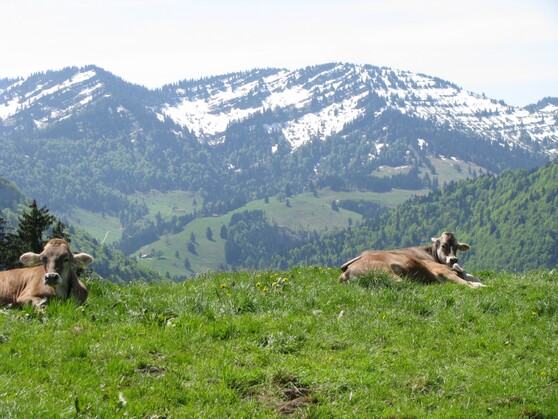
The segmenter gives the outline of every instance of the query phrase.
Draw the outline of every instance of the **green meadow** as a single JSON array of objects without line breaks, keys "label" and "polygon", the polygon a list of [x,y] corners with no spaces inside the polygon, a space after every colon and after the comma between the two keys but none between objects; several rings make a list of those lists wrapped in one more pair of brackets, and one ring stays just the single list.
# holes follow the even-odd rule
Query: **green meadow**
[{"label": "green meadow", "polygon": [[[293,230],[316,231],[325,231],[338,228],[345,228],[360,222],[363,218],[360,214],[340,208],[336,211],[332,209],[332,201],[345,199],[366,200],[392,207],[399,205],[411,196],[411,191],[396,190],[386,193],[354,192],[337,192],[327,189],[321,191],[316,196],[311,193],[306,193],[286,198],[270,197],[267,203],[264,199],[251,201],[237,210],[224,214],[216,214],[210,217],[197,218],[191,222],[179,233],[165,235],[155,242],[146,244],[134,256],[149,254],[150,257],[141,259],[141,263],[164,275],[167,271],[171,276],[190,276],[195,273],[222,269],[225,265],[225,241],[219,236],[222,225],[227,226],[233,214],[244,211],[262,210],[270,221]],[[158,211],[163,218],[176,215],[174,208],[190,208],[193,197],[189,195],[179,199],[170,200],[167,194],[154,192],[149,202],[150,216],[154,217]],[[187,244],[193,235],[195,239],[195,254],[187,249]],[[212,232],[212,239],[207,239],[206,234],[208,227]],[[190,267],[185,269],[186,258]],[[172,196],[179,196],[177,191]]]},{"label": "green meadow", "polygon": [[0,309],[0,417],[169,417],[485,417],[550,418],[558,416],[558,271],[521,274],[479,272],[488,287],[475,290],[450,284],[426,286],[409,281],[395,283],[381,275],[372,275],[348,284],[337,283],[338,270],[311,267],[279,272],[202,273],[185,282],[114,284],[91,275],[85,278],[91,294],[83,307],[70,302],[55,302],[44,309]]}]

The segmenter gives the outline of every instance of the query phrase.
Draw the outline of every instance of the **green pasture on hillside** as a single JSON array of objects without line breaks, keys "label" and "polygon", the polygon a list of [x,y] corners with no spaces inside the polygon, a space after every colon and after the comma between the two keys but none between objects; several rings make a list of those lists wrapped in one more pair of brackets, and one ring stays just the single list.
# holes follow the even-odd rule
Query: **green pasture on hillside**
[{"label": "green pasture on hillside", "polygon": [[[372,201],[392,208],[405,201],[413,193],[428,192],[396,190],[386,193],[354,192],[339,192],[326,189],[320,191],[316,196],[311,193],[306,193],[285,198],[271,197],[267,203],[263,199],[252,201],[240,208],[225,214],[216,214],[210,217],[198,218],[189,223],[182,232],[165,235],[155,242],[147,244],[140,249],[135,256],[150,254],[151,257],[141,259],[141,263],[164,275],[167,271],[172,276],[189,276],[196,273],[221,269],[225,265],[224,240],[219,237],[221,226],[228,226],[232,215],[239,212],[253,210],[263,210],[270,221],[294,230],[317,231],[324,231],[336,228],[345,228],[362,220],[361,215],[341,208],[337,211],[332,210],[332,202],[347,199]],[[168,199],[162,193],[153,193],[157,197],[165,197],[160,200],[165,203],[155,207],[164,217],[172,213],[172,207],[168,203],[172,201],[173,205],[180,205],[181,201]],[[186,247],[193,233],[195,237],[195,253],[189,252]],[[208,226],[214,235],[211,241],[205,237]],[[192,196],[187,196],[184,206],[193,200]],[[184,268],[187,257],[191,269]]]},{"label": "green pasture on hillside", "polygon": [[119,217],[105,215],[100,213],[89,211],[79,208],[71,208],[62,218],[64,222],[75,226],[82,230],[86,231],[100,242],[104,244],[110,244],[119,240],[122,236],[122,227],[118,218]]},{"label": "green pasture on hillside", "polygon": [[408,281],[396,283],[383,276],[370,276],[348,284],[337,283],[338,270],[308,267],[282,272],[206,273],[183,283],[136,283],[117,285],[90,277],[85,280],[91,292],[86,304],[78,307],[72,302],[55,302],[43,310],[25,309],[0,309],[0,417],[286,417],[444,417],[552,418],[558,415],[558,271],[502,275],[484,272],[486,288],[476,290],[451,284],[426,286]]}]

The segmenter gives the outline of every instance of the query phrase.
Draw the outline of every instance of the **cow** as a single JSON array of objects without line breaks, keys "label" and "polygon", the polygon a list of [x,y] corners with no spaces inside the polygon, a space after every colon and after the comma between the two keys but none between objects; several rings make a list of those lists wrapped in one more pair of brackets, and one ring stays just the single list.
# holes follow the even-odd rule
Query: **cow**
[{"label": "cow", "polygon": [[20,257],[20,261],[27,267],[0,272],[0,306],[23,306],[29,304],[35,307],[42,307],[54,298],[65,299],[72,297],[79,303],[85,302],[88,295],[88,290],[78,278],[75,271],[77,267],[83,267],[93,262],[93,258],[89,254],[83,253],[74,254],[70,249],[66,241],[61,239],[52,239],[44,247],[43,251],[39,254],[31,252],[25,253]]},{"label": "cow", "polygon": [[342,282],[377,271],[385,272],[397,281],[404,277],[408,277],[426,283],[440,283],[448,281],[474,288],[485,286],[480,283],[480,279],[464,271],[458,263],[458,259],[456,254],[458,250],[463,252],[471,249],[468,244],[459,242],[453,233],[447,231],[437,238],[432,238],[432,244],[423,246],[381,251],[366,251],[341,266],[342,273],[339,277],[339,281]]}]

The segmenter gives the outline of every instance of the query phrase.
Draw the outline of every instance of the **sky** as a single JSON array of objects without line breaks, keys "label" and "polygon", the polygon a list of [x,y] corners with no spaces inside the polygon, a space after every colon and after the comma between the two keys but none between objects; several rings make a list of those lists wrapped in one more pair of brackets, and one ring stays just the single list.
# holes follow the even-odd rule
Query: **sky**
[{"label": "sky", "polygon": [[547,96],[558,97],[558,0],[16,0],[0,0],[0,78],[25,77],[33,73],[73,66],[96,65],[130,82],[153,88],[183,80],[270,67],[294,70],[331,62],[367,64],[421,73],[442,78],[470,91],[517,106],[534,103]]}]

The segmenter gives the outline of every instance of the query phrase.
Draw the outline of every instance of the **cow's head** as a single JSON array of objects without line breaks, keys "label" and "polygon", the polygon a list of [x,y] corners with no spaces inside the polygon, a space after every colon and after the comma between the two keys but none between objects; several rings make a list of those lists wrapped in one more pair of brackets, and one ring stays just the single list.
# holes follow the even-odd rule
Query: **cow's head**
[{"label": "cow's head", "polygon": [[434,250],[433,248],[435,258],[441,263],[449,266],[450,267],[454,267],[454,265],[458,264],[457,251],[466,251],[470,249],[469,245],[465,243],[459,243],[453,233],[449,232],[445,232],[438,238],[432,238],[434,245]]},{"label": "cow's head", "polygon": [[31,252],[25,253],[20,257],[20,261],[26,266],[33,266],[42,264],[45,270],[44,283],[54,288],[67,285],[75,268],[85,266],[93,262],[93,258],[89,255],[85,253],[81,253],[75,254],[71,252],[67,243],[61,239],[51,239],[45,246],[42,252],[38,254]]}]

